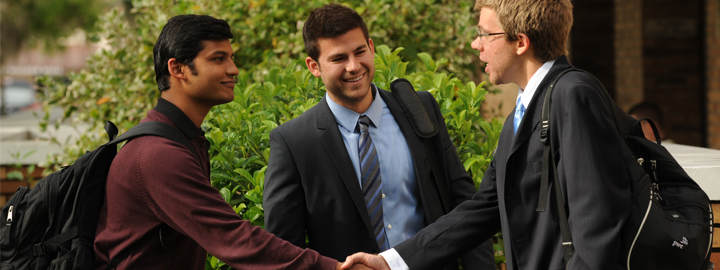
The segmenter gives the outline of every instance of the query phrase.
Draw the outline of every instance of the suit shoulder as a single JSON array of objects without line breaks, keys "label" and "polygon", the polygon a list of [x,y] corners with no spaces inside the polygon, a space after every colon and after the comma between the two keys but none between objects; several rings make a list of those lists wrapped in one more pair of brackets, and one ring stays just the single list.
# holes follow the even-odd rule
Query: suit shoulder
[{"label": "suit shoulder", "polygon": [[556,84],[555,89],[553,92],[553,100],[557,96],[574,97],[600,94],[601,91],[606,91],[603,85],[591,74],[584,72],[570,72],[562,76]]},{"label": "suit shoulder", "polygon": [[308,128],[310,124],[313,124],[319,109],[320,102],[295,118],[291,119],[275,128],[272,132],[277,132],[284,133],[290,131],[295,131],[295,130]]}]

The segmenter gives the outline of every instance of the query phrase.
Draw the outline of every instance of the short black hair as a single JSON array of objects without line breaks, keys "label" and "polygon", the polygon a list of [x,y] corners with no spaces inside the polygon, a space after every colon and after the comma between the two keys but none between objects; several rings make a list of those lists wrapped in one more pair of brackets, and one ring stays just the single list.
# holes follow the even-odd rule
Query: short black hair
[{"label": "short black hair", "polygon": [[171,58],[175,58],[178,62],[189,66],[192,72],[196,74],[194,66],[194,60],[197,55],[203,48],[202,41],[208,40],[217,41],[232,39],[233,35],[230,26],[225,20],[217,19],[211,16],[205,15],[179,15],[169,19],[167,23],[163,28],[153,49],[154,64],[158,88],[161,92],[170,88],[168,76],[170,76],[167,63]]},{"label": "short black hair", "polygon": [[357,12],[350,8],[339,4],[329,4],[312,11],[309,16],[303,27],[303,38],[306,51],[309,57],[317,62],[320,53],[317,41],[320,38],[332,38],[340,36],[354,29],[360,28],[367,42],[369,38],[367,27],[363,19]]}]

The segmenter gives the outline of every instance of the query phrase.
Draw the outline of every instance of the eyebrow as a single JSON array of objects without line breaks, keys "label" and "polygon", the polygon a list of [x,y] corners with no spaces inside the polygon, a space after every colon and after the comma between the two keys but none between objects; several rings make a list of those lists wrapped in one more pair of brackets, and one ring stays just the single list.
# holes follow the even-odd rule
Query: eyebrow
[{"label": "eyebrow", "polygon": [[[335,54],[328,56],[328,59],[331,59],[346,55],[343,53],[337,53],[339,54]],[[363,49],[367,47],[367,44],[364,44],[357,47],[357,48],[352,51],[355,52],[356,52]]]},{"label": "eyebrow", "polygon": [[[208,55],[212,56],[219,56],[217,55],[223,56],[227,56],[228,54],[227,52],[219,50],[215,51],[212,53]],[[230,57],[234,56],[234,53],[233,53],[229,55],[232,56]]]}]

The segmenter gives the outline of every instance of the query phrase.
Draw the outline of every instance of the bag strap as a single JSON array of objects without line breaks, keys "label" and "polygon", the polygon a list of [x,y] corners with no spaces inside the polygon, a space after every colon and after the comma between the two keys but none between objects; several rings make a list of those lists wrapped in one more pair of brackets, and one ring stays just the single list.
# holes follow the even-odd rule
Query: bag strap
[{"label": "bag strap", "polygon": [[554,162],[555,162],[553,149],[552,148],[550,137],[550,110],[552,102],[551,96],[554,88],[560,77],[569,72],[577,70],[577,69],[571,67],[563,71],[555,77],[549,86],[544,98],[542,111],[540,139],[544,146],[543,153],[543,164],[541,178],[540,194],[538,203],[537,212],[543,212],[546,210],[548,194],[549,174],[548,166],[550,158]]},{"label": "bag strap", "polygon": [[550,174],[552,174],[554,179],[554,185],[556,201],[559,217],[563,250],[563,254],[567,267],[575,252],[569,228],[569,224],[567,214],[565,210],[565,204],[561,186],[557,172],[557,166],[553,148],[550,138],[550,116],[552,100],[552,92],[559,79],[565,74],[572,71],[581,71],[572,67],[563,71],[555,77],[545,94],[542,110],[542,117],[540,138],[543,145],[543,163],[541,177],[541,188],[539,196],[538,207],[536,211],[541,212],[545,211],[547,202]]},{"label": "bag strap", "polygon": [[[166,123],[155,121],[150,121],[146,122],[140,123],[118,137],[111,140],[108,144],[116,144],[139,137],[146,136],[156,136],[163,137],[183,145],[192,152],[194,157],[198,160],[200,160],[197,152],[188,139],[174,127]],[[108,121],[106,123],[106,131],[108,131],[108,125],[112,131],[113,126],[116,131],[117,129],[112,122]],[[108,132],[109,136],[112,133]]]},{"label": "bag strap", "polygon": [[[400,78],[392,82],[390,86],[391,91],[398,102],[401,108],[407,117],[416,134],[421,138],[431,166],[431,170],[437,187],[440,194],[448,194],[446,183],[443,179],[437,158],[432,150],[434,145],[431,139],[439,132],[436,123],[432,120],[436,117],[433,111],[426,106],[426,105],[420,98],[410,82],[406,79]],[[445,214],[451,210],[451,205],[448,196],[441,196],[440,197]]]},{"label": "bag strap", "polygon": [[[121,135],[117,138],[111,140],[108,144],[117,144],[124,141],[144,136],[160,136],[181,144],[191,151],[196,160],[200,160],[197,152],[188,139],[184,135],[171,125],[162,122],[154,121],[147,121],[149,122],[144,122],[137,125]],[[117,255],[111,259],[106,267],[106,270],[114,269],[136,249],[137,243],[123,250]],[[106,124],[106,127],[109,124],[113,126],[115,125],[109,121]]]}]

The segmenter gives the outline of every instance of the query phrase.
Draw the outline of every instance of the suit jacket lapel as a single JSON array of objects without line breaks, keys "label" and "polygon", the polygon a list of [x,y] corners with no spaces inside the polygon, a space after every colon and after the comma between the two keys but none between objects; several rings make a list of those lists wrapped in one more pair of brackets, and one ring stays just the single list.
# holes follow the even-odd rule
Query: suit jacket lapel
[{"label": "suit jacket lapel", "polygon": [[[540,125],[542,113],[542,107],[546,91],[552,81],[558,74],[569,67],[571,66],[564,55],[563,57],[558,58],[545,77],[538,86],[538,87],[529,104],[523,119],[514,138],[511,151],[513,153],[528,139],[529,139],[534,132]],[[508,119],[514,119],[512,115]],[[513,134],[511,130],[509,134]],[[510,124],[510,121],[505,122]]]},{"label": "suit jacket lapel", "polygon": [[324,97],[317,105],[318,109],[316,114],[317,126],[319,133],[319,139],[322,143],[327,153],[331,158],[335,167],[340,175],[351,197],[367,228],[372,232],[370,220],[357,176],[343,140],[342,135],[338,129],[337,122]]}]

